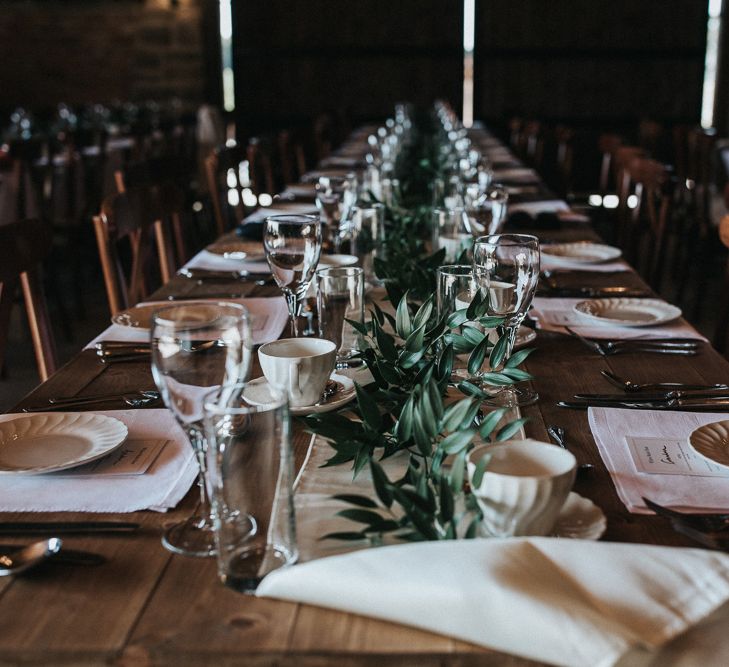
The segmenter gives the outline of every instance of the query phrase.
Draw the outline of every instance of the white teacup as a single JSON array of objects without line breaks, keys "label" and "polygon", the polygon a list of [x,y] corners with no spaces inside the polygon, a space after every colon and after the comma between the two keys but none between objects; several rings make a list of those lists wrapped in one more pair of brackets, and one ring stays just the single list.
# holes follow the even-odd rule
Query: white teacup
[{"label": "white teacup", "polygon": [[528,439],[499,444],[476,447],[469,455],[467,465],[469,478],[472,482],[477,463],[486,455],[490,454],[491,458],[478,488],[471,488],[483,514],[483,527],[488,534],[497,537],[546,535],[550,533],[573,485],[576,468],[576,458],[565,449],[550,444]]},{"label": "white teacup", "polygon": [[336,354],[336,344],[329,340],[314,338],[293,338],[278,340],[262,345],[257,352],[264,375],[270,384],[284,389],[289,394],[289,402],[292,407],[310,406],[319,402],[328,380],[335,366]]}]

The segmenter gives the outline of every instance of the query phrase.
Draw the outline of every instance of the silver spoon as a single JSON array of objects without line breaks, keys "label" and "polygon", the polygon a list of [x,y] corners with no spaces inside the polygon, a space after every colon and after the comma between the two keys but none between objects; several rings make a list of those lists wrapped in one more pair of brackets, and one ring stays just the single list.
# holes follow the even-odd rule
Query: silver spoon
[{"label": "silver spoon", "polygon": [[725,384],[708,384],[704,385],[679,383],[660,382],[656,383],[637,383],[627,379],[622,378],[607,370],[600,370],[601,374],[612,384],[622,389],[627,392],[636,392],[646,390],[669,390],[674,389],[697,390],[710,390],[714,389],[721,390],[729,389],[729,385]]},{"label": "silver spoon", "polygon": [[0,576],[8,576],[18,574],[38,565],[46,559],[54,556],[60,551],[62,544],[62,539],[54,537],[46,540],[38,541],[10,554],[0,554]]}]

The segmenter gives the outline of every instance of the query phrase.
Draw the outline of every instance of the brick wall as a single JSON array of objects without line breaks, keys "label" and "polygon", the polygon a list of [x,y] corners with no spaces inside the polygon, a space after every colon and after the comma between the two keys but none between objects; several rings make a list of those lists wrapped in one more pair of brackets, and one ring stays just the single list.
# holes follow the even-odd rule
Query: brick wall
[{"label": "brick wall", "polygon": [[0,12],[0,107],[7,109],[20,105],[30,108],[49,107],[61,101],[71,104],[153,99],[162,100],[174,97],[193,103],[200,102],[204,94],[203,5],[206,0],[41,0],[3,0]]}]

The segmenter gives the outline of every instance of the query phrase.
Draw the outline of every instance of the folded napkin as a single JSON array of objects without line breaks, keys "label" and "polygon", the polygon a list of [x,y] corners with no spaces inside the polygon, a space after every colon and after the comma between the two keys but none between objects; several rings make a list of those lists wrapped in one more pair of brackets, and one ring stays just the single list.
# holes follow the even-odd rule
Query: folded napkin
[{"label": "folded napkin", "polygon": [[[221,255],[204,250],[195,255],[190,261],[186,263],[184,268],[193,268],[209,270],[234,271],[247,271],[253,273],[270,273],[270,267],[267,261],[258,261],[254,262],[250,261],[235,259],[228,259]],[[260,246],[258,253],[251,253],[262,255],[264,251]]]},{"label": "folded napkin", "polygon": [[493,173],[493,179],[496,181],[505,181],[523,183],[533,183],[539,181],[539,176],[533,169],[520,167],[522,168],[515,168],[495,169]]},{"label": "folded napkin", "polygon": [[275,206],[267,207],[261,207],[243,219],[243,224],[261,222],[270,216],[281,215],[318,215],[318,210],[315,204],[303,203],[280,203]]},{"label": "folded napkin", "polygon": [[605,273],[623,272],[631,269],[625,261],[619,259],[615,261],[590,263],[571,261],[566,258],[554,258],[542,251],[540,259],[540,266],[542,270],[586,271],[586,272]]},{"label": "folded napkin", "polygon": [[[229,301],[242,304],[248,309],[251,320],[251,330],[254,346],[278,339],[288,322],[288,309],[284,297],[269,297],[267,298],[220,299],[209,299],[215,301]],[[86,345],[85,349],[93,348],[97,342],[108,340],[134,342],[149,342],[150,334],[149,329],[113,324]],[[142,303],[138,306],[157,304],[161,307],[185,302],[162,301]],[[203,296],[199,300],[206,300]]]},{"label": "folded napkin", "polygon": [[[95,474],[68,476],[69,471],[33,476],[0,476],[0,511],[30,511],[45,512],[68,511],[97,512],[130,512],[148,509],[163,512],[176,506],[183,498],[197,477],[198,468],[192,448],[173,416],[168,409],[104,411],[97,413],[121,420],[127,427],[129,440],[168,441],[149,469],[143,474],[121,476],[101,473]],[[7,421],[19,417],[19,415],[0,415],[0,421]]]},{"label": "folded napkin", "polygon": [[536,201],[512,204],[508,204],[508,211],[510,215],[517,212],[523,212],[533,216],[543,213],[554,213],[558,211],[569,211],[570,209],[567,203],[562,200],[547,200],[543,201]]},{"label": "folded napkin", "polygon": [[618,495],[631,513],[651,514],[642,501],[642,495],[660,504],[690,511],[729,512],[729,472],[723,467],[711,464],[693,451],[686,441],[691,432],[702,425],[727,419],[726,413],[699,413],[662,410],[658,411],[595,407],[588,410],[589,423],[599,451],[615,485]]},{"label": "folded napkin", "polygon": [[581,335],[589,338],[602,339],[632,339],[639,340],[643,339],[682,338],[693,338],[697,340],[706,341],[706,339],[682,318],[660,325],[652,327],[627,327],[604,324],[594,323],[573,310],[575,304],[585,300],[578,298],[561,298],[535,297],[533,301],[533,307],[529,314],[537,323],[537,328],[542,330],[566,333],[565,326],[569,327]]},{"label": "folded napkin", "polygon": [[261,582],[257,595],[307,603],[406,624],[531,659],[575,667],[612,665],[633,647],[642,646],[655,649],[692,626],[729,599],[729,555],[701,550],[546,538],[486,539],[419,543],[377,548],[326,558],[274,572]]}]

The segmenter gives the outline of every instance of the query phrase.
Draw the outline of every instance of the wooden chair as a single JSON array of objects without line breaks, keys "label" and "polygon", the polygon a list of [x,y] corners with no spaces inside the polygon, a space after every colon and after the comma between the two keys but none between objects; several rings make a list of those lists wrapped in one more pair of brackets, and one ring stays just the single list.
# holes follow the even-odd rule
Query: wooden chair
[{"label": "wooden chair", "polygon": [[636,199],[634,207],[628,207],[628,225],[623,235],[627,258],[633,263],[644,278],[657,292],[660,288],[666,253],[666,245],[669,227],[672,219],[673,193],[674,181],[671,171],[667,166],[649,158],[635,157],[625,167],[626,178],[632,186],[631,190]]},{"label": "wooden chair", "polygon": [[144,299],[150,289],[151,275],[154,271],[152,254],[154,250],[158,261],[159,280],[166,283],[172,275],[172,263],[170,259],[170,247],[160,208],[158,195],[152,188],[140,187],[106,198],[102,204],[101,211],[93,220],[110,310],[112,315]]},{"label": "wooden chair", "polygon": [[272,196],[275,191],[272,165],[270,156],[260,140],[253,137],[246,146],[239,144],[219,148],[206,159],[206,174],[218,235],[222,235],[241,221],[249,211],[257,206],[257,196],[264,192]]},{"label": "wooden chair", "polygon": [[3,365],[7,345],[9,320],[18,285],[20,284],[23,296],[40,379],[44,381],[56,370],[57,364],[54,338],[39,275],[39,266],[47,257],[51,249],[52,236],[49,226],[38,220],[24,220],[17,222],[0,225],[0,369]]},{"label": "wooden chair", "polygon": [[297,182],[306,171],[306,161],[304,148],[302,143],[294,135],[292,131],[284,129],[279,132],[277,138],[281,176],[284,184],[289,184]]},{"label": "wooden chair", "polygon": [[[715,348],[722,353],[726,353],[727,349],[727,342],[729,331],[729,260],[727,260],[725,268],[724,283],[720,300],[718,317],[712,343]],[[722,244],[729,249],[729,215],[725,215],[720,222],[718,228],[719,238]],[[729,200],[729,183],[725,192],[725,199]]]}]

